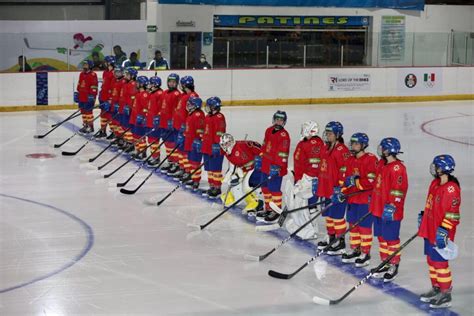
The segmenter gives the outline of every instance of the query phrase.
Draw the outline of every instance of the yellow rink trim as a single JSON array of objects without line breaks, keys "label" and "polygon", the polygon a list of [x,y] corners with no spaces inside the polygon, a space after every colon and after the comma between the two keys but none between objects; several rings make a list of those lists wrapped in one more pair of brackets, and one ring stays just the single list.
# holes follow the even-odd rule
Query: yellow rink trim
[{"label": "yellow rink trim", "polygon": [[[470,100],[474,100],[474,94],[458,94],[456,95],[438,95],[416,96],[388,96],[366,97],[354,97],[332,98],[303,98],[281,99],[240,100],[224,101],[222,105],[229,106],[262,106],[285,105],[319,104],[339,104],[362,103],[383,103],[406,102],[418,102],[441,101]],[[77,105],[52,105],[42,106],[31,105],[27,106],[0,106],[0,112],[32,111],[47,110],[60,110],[77,109]]]}]

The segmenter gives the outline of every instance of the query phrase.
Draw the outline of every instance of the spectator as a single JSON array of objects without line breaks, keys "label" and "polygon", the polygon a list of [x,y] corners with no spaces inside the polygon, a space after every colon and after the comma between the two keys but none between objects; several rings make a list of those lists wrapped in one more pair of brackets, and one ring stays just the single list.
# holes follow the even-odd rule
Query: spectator
[{"label": "spectator", "polygon": [[19,72],[31,72],[32,70],[31,66],[27,63],[26,57],[25,57],[22,55],[21,54],[18,58]]},{"label": "spectator", "polygon": [[106,68],[104,61],[100,59],[99,53],[97,52],[93,52],[92,55],[92,59],[93,65],[92,70],[94,71],[101,70],[105,70]]},{"label": "spectator", "polygon": [[148,67],[148,70],[167,70],[169,69],[169,65],[166,59],[162,57],[161,51],[160,50],[156,50],[155,53],[155,57],[150,63]]},{"label": "spectator", "polygon": [[122,65],[122,66],[124,69],[130,67],[138,70],[143,69],[143,64],[138,60],[138,56],[136,52],[132,52],[130,55],[130,58],[124,61]]},{"label": "spectator", "polygon": [[198,63],[195,67],[195,69],[210,69],[213,67],[207,62],[205,54],[201,54],[201,55],[200,59]]},{"label": "spectator", "polygon": [[125,60],[127,59],[126,54],[127,53],[123,52],[121,46],[117,45],[113,47],[115,57],[117,66],[118,65],[122,65]]}]

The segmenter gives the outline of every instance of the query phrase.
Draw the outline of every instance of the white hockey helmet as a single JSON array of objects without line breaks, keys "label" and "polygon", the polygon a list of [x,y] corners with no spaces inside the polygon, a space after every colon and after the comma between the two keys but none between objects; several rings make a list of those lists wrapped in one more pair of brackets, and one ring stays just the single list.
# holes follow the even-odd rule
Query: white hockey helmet
[{"label": "white hockey helmet", "polygon": [[303,123],[301,127],[301,135],[303,138],[308,137],[313,137],[318,135],[319,131],[318,123],[317,123],[313,121],[308,121],[304,123]]},{"label": "white hockey helmet", "polygon": [[231,134],[227,133],[224,133],[220,138],[220,146],[224,152],[228,153],[226,154],[231,154],[233,147],[234,147],[236,142],[234,138]]}]

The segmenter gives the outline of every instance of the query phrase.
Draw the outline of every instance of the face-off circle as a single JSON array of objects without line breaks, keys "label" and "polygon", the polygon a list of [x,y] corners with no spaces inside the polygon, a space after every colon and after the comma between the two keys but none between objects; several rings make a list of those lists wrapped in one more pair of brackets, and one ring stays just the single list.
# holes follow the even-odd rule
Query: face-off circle
[{"label": "face-off circle", "polygon": [[45,153],[33,153],[25,155],[27,158],[36,159],[48,159],[55,158],[56,156],[55,154]]}]

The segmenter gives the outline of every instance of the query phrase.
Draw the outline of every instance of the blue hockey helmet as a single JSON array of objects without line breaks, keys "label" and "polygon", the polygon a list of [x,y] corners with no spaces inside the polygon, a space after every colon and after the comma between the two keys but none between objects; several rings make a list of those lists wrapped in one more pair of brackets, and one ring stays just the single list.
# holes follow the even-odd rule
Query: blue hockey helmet
[{"label": "blue hockey helmet", "polygon": [[212,111],[216,110],[219,111],[222,105],[221,99],[219,97],[215,96],[213,97],[211,97],[206,100],[206,110],[209,114]]},{"label": "blue hockey helmet", "polygon": [[396,155],[400,153],[401,153],[401,146],[399,141],[397,138],[389,137],[381,140],[380,144],[378,148],[378,152],[379,156],[383,156],[383,155],[386,151],[390,155]]},{"label": "blue hockey helmet", "polygon": [[93,69],[91,68],[95,65],[94,64],[92,60],[83,60],[82,65],[87,64],[90,70],[91,69]]},{"label": "blue hockey helmet", "polygon": [[180,78],[178,74],[174,73],[170,73],[172,74],[169,74],[167,78],[167,82],[171,81],[172,80],[176,81],[176,83],[179,83]]},{"label": "blue hockey helmet", "polygon": [[438,173],[438,169],[441,173],[445,174],[449,174],[453,172],[455,168],[455,163],[454,159],[451,155],[446,154],[435,156],[432,163],[430,166],[430,171],[433,176],[436,176]]},{"label": "blue hockey helmet", "polygon": [[137,78],[137,82],[140,86],[145,87],[148,85],[149,81],[149,79],[145,76],[140,76]]},{"label": "blue hockey helmet", "polygon": [[149,83],[154,86],[160,87],[162,83],[161,78],[157,76],[152,76],[151,78],[150,76]]},{"label": "blue hockey helmet", "polygon": [[344,131],[343,126],[340,122],[336,121],[332,121],[328,123],[327,124],[325,127],[325,132],[331,132],[335,134],[336,136],[336,138],[338,138],[342,136]]},{"label": "blue hockey helmet", "polygon": [[191,88],[195,87],[194,86],[194,80],[192,76],[185,76],[181,78],[180,83],[182,87]]},{"label": "blue hockey helmet", "polygon": [[125,69],[125,73],[128,73],[132,78],[136,78],[137,74],[138,76],[138,71],[135,69],[131,67],[129,67]]},{"label": "blue hockey helmet", "polygon": [[104,60],[105,60],[106,63],[111,64],[115,64],[116,62],[116,60],[114,56],[110,55],[108,56],[106,56]]},{"label": "blue hockey helmet", "polygon": [[351,136],[350,143],[358,143],[362,145],[363,149],[367,148],[369,144],[369,138],[367,134],[358,132],[359,133],[355,133]]},{"label": "blue hockey helmet", "polygon": [[188,112],[191,112],[202,107],[202,102],[203,102],[201,98],[193,96],[192,96],[188,99],[186,107]]}]

